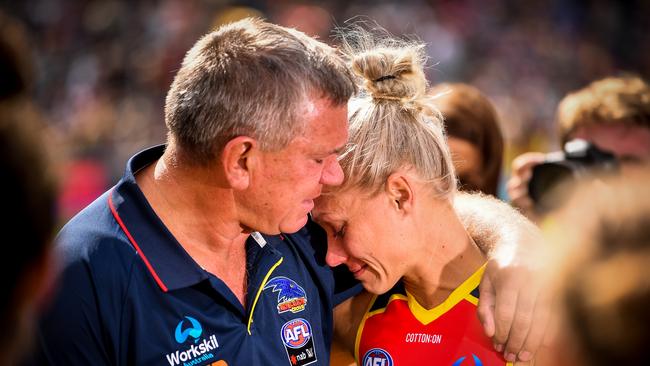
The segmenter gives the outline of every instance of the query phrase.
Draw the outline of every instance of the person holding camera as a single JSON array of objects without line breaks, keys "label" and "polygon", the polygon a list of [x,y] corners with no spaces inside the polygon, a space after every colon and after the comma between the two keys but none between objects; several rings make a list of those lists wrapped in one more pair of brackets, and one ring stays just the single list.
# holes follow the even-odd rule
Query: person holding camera
[{"label": "person holding camera", "polygon": [[[549,205],[540,203],[542,195],[564,176],[581,176],[581,171],[604,170],[626,170],[627,166],[650,162],[650,85],[638,76],[623,76],[621,77],[609,77],[593,82],[586,87],[565,96],[558,105],[557,116],[561,140],[565,148],[563,153],[544,154],[537,152],[528,152],[515,158],[512,164],[512,174],[507,184],[507,190],[513,205],[534,221],[539,221],[541,213],[550,209]],[[584,141],[572,141],[579,138]]]}]

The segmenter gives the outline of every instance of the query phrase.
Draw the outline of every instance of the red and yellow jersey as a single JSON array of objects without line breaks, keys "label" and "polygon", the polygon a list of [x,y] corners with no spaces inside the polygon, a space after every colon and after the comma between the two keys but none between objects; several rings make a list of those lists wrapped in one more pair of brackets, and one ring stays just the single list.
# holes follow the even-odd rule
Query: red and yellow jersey
[{"label": "red and yellow jersey", "polygon": [[485,335],[477,316],[478,288],[485,266],[483,266],[449,295],[444,302],[430,310],[425,309],[405,289],[401,282],[388,292],[373,298],[357,332],[355,348],[355,359],[360,366],[400,366],[404,365],[477,366],[509,365],[500,353],[494,350],[490,339]]}]

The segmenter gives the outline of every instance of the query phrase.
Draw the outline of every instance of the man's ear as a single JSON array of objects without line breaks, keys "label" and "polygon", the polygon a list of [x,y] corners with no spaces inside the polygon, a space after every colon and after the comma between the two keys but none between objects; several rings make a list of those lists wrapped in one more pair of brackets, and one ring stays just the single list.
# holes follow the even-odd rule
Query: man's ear
[{"label": "man's ear", "polygon": [[225,177],[230,187],[237,190],[245,190],[250,184],[251,178],[252,158],[258,151],[258,144],[256,140],[247,136],[238,136],[227,142],[221,154],[221,161],[223,165]]},{"label": "man's ear", "polygon": [[387,178],[386,185],[386,192],[392,204],[398,211],[409,212],[412,210],[414,201],[414,192],[410,180],[403,173],[397,172],[392,174]]}]

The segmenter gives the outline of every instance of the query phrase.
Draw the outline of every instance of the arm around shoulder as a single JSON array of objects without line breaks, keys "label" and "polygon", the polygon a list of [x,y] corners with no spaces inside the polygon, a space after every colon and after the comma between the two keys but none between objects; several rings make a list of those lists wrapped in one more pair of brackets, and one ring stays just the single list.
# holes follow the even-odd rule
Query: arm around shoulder
[{"label": "arm around shoulder", "polygon": [[455,207],[469,234],[489,259],[483,279],[481,280],[478,312],[486,334],[492,338],[497,350],[504,353],[507,360],[512,361],[519,357],[520,361],[529,361],[540,346],[549,314],[551,296],[548,285],[544,280],[544,269],[547,262],[541,233],[537,226],[507,204],[494,198],[477,194],[461,194],[456,195]]},{"label": "arm around shoulder", "polygon": [[510,263],[514,260],[527,261],[530,253],[539,249],[541,233],[538,227],[515,209],[506,203],[493,197],[477,193],[466,193],[458,192],[454,199],[454,208],[463,224],[480,249],[491,259],[497,260],[503,263]]}]

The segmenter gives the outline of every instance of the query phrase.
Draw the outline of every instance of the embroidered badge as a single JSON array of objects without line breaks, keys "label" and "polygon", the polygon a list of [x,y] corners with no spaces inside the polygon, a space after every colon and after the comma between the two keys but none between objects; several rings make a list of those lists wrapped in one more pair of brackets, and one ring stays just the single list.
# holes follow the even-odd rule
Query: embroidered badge
[{"label": "embroidered badge", "polygon": [[277,308],[279,315],[288,311],[294,314],[304,310],[307,303],[306,293],[303,288],[299,286],[296,282],[289,278],[283,276],[279,276],[271,279],[264,288],[264,290],[271,288],[273,292],[278,292],[277,301]]},{"label": "embroidered badge", "polygon": [[308,321],[298,317],[287,322],[282,326],[281,333],[281,337],[291,365],[298,366],[308,365],[317,361],[311,327]]},{"label": "embroidered badge", "polygon": [[393,362],[392,358],[388,352],[380,348],[373,348],[364,354],[362,362],[362,366],[392,366]]}]

